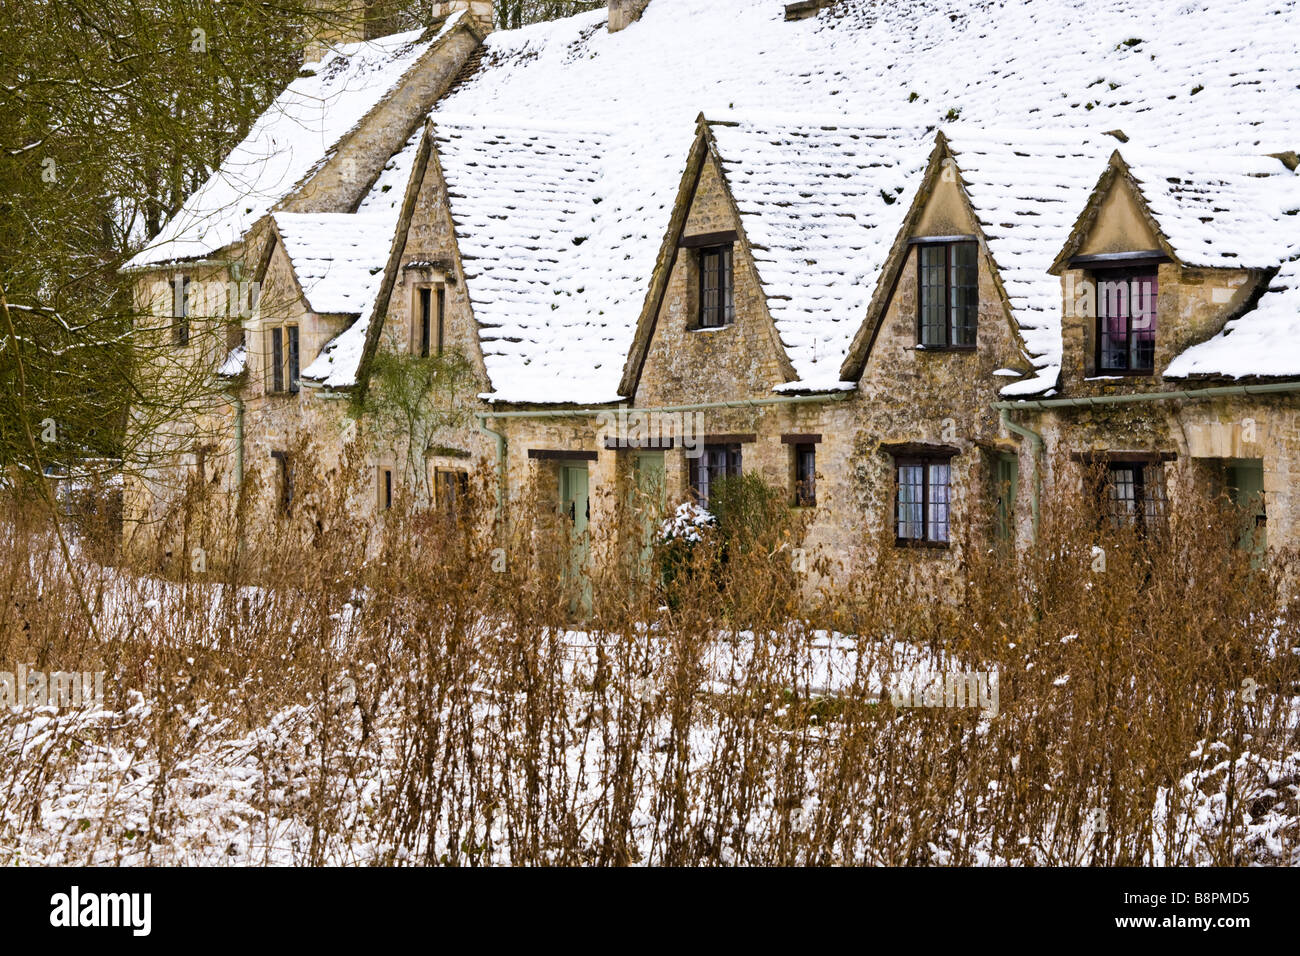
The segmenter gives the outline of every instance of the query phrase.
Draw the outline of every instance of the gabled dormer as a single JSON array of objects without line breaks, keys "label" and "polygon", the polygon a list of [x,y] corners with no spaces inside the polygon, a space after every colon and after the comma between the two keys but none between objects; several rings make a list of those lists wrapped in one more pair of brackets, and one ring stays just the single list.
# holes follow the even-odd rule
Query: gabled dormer
[{"label": "gabled dormer", "polygon": [[620,390],[634,397],[634,404],[649,406],[767,396],[779,385],[797,378],[772,319],[751,246],[711,127],[701,116],[669,226],[630,353]]},{"label": "gabled dormer", "polygon": [[959,157],[941,132],[937,137],[917,189],[881,271],[864,321],[850,348],[841,373],[848,380],[861,379],[863,386],[905,389],[924,383],[926,393],[945,395],[954,408],[964,408],[974,416],[982,404],[976,393],[988,398],[1007,379],[994,377],[995,370],[1029,371],[1030,364],[1011,315],[1011,307],[981,219],[973,204]]},{"label": "gabled dormer", "polygon": [[1050,271],[1061,278],[1063,358],[1061,389],[1068,394],[1159,388],[1170,362],[1189,347],[1214,335],[1231,319],[1250,309],[1265,285],[1278,252],[1261,250],[1252,220],[1266,214],[1274,163],[1259,171],[1216,167],[1211,156],[1198,158],[1133,149],[1132,162],[1115,150]]}]

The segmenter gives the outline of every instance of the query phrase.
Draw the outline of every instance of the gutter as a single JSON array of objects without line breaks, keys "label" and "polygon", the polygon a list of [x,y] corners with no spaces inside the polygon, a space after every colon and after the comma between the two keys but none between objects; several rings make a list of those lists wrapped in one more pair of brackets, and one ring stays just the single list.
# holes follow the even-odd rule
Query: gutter
[{"label": "gutter", "polygon": [[601,407],[589,408],[475,413],[482,418],[534,418],[595,416],[617,411],[627,414],[635,414],[706,410],[724,408],[736,408],[832,401],[842,400],[853,393],[847,390],[834,392],[805,395],[784,396],[761,399],[749,399],[641,408],[629,408],[611,403]]},{"label": "gutter", "polygon": [[747,399],[643,408],[629,408],[609,405],[593,408],[529,410],[525,411],[475,412],[479,430],[494,437],[496,442],[497,501],[498,517],[502,515],[507,492],[506,447],[508,441],[503,433],[488,427],[487,419],[529,419],[591,417],[618,411],[624,414],[635,414],[698,411],[716,409],[787,405],[844,400],[852,393],[847,390],[823,394],[786,396],[758,399]]},{"label": "gutter", "polygon": [[1034,482],[1031,487],[1033,522],[1033,539],[1037,541],[1040,516],[1041,476],[1041,460],[1044,444],[1042,436],[1030,428],[1011,422],[1010,412],[1017,409],[1039,411],[1061,408],[1099,407],[1112,405],[1143,404],[1167,401],[1194,401],[1224,397],[1242,397],[1300,392],[1300,380],[1248,385],[1216,386],[1199,389],[1105,395],[1086,397],[993,402],[992,407],[998,410],[1000,424],[1008,431],[1029,439],[1034,460]]},{"label": "gutter", "polygon": [[234,275],[236,269],[242,268],[245,264],[243,258],[197,258],[195,259],[177,259],[148,263],[132,266],[125,264],[118,269],[119,274],[130,276],[146,272],[195,268],[223,267],[231,270],[233,281],[242,281]]},{"label": "gutter", "polygon": [[994,402],[992,407],[1001,410],[1021,409],[1040,410],[1062,407],[1082,407],[1118,404],[1135,404],[1176,400],[1192,401],[1209,398],[1251,396],[1295,392],[1300,391],[1300,380],[1287,382],[1229,386],[1217,386],[1200,389],[1106,395],[1087,397]]}]

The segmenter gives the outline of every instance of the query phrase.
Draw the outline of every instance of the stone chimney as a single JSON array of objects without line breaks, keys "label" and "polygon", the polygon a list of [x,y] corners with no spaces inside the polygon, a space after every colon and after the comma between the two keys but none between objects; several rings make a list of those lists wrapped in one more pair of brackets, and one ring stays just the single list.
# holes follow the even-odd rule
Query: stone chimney
[{"label": "stone chimney", "polygon": [[494,0],[432,0],[432,14],[435,20],[450,16],[460,11],[466,11],[466,15],[471,19],[478,28],[481,35],[485,36],[492,31],[494,23]]},{"label": "stone chimney", "polygon": [[610,33],[618,32],[640,19],[650,0],[608,0],[608,29]]},{"label": "stone chimney", "polygon": [[340,44],[365,40],[366,6],[364,0],[313,0],[310,4],[311,14],[308,21],[309,37],[304,47],[303,63],[318,61],[330,47]]},{"label": "stone chimney", "polygon": [[814,17],[822,10],[835,6],[836,0],[795,0],[785,5],[785,20],[789,21],[805,19]]},{"label": "stone chimney", "polygon": [[[415,24],[403,18],[403,0],[310,0],[313,16],[309,19],[311,36],[304,49],[304,63],[319,60],[331,46],[383,37],[402,30],[415,28]],[[464,10],[477,27],[480,36],[486,36],[493,27],[493,0],[432,0],[426,24],[438,24],[454,13]]]}]

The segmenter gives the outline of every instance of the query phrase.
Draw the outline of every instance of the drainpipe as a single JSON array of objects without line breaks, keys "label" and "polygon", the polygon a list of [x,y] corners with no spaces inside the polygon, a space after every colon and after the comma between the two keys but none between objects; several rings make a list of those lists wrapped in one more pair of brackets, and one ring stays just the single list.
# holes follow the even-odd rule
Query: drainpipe
[{"label": "drainpipe", "polygon": [[1225,397],[1246,397],[1300,392],[1300,381],[1283,382],[1243,385],[1206,387],[1200,389],[1118,394],[1083,397],[994,402],[992,407],[999,409],[1001,425],[1009,431],[1029,439],[1035,459],[1035,484],[1032,490],[1034,536],[1036,541],[1039,523],[1041,464],[1036,458],[1042,454],[1043,442],[1041,435],[1024,426],[1018,425],[1011,421],[1009,412],[1018,409],[1039,411],[1056,408],[1094,407],[1112,405],[1156,403],[1163,401],[1194,401]]},{"label": "drainpipe", "polygon": [[496,503],[498,521],[503,517],[507,483],[506,453],[507,447],[506,435],[487,426],[488,414],[476,413],[476,417],[479,430],[486,434],[494,437],[496,448],[495,466],[497,474]]},{"label": "drainpipe", "polygon": [[1017,424],[1011,420],[1009,403],[997,403],[995,407],[999,407],[999,418],[1001,426],[1007,431],[1029,440],[1031,459],[1033,467],[1033,480],[1030,486],[1032,522],[1032,540],[1036,544],[1039,536],[1042,457],[1044,441],[1040,434],[1027,427]]},{"label": "drainpipe", "polygon": [[612,407],[491,412],[474,413],[480,430],[496,439],[496,455],[498,516],[503,510],[507,487],[506,460],[506,438],[504,434],[487,427],[487,419],[521,419],[589,417],[612,413],[633,414],[697,411],[727,408],[738,408],[834,401],[842,400],[848,397],[849,391],[818,394],[783,396],[761,399],[747,399],[643,408]]},{"label": "drainpipe", "polygon": [[236,483],[237,491],[242,491],[244,480],[244,440],[245,406],[241,396],[236,393],[233,397],[236,411],[235,423]]}]

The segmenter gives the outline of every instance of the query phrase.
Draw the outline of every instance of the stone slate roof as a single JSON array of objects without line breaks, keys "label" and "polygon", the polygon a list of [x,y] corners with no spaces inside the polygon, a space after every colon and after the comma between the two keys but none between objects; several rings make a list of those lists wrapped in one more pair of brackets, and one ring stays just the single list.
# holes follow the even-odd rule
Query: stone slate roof
[{"label": "stone slate roof", "polygon": [[333,47],[316,63],[304,64],[299,77],[289,84],[207,181],[190,197],[143,250],[126,264],[128,269],[201,258],[242,240],[254,224],[327,160],[345,136],[398,86],[421,56],[462,18],[449,18],[437,34],[424,37],[420,30]]},{"label": "stone slate roof", "polygon": [[[432,119],[495,400],[523,402],[614,401],[701,111],[709,118],[772,302],[773,316],[802,386],[835,388],[846,352],[878,283],[884,257],[913,198],[910,192],[938,129],[947,131],[970,198],[997,264],[1035,374],[1004,389],[1013,396],[1051,389],[1060,363],[1060,284],[1047,272],[1120,139],[1105,134],[1120,129],[1129,141],[1118,146],[1163,233],[1184,261],[1277,267],[1296,247],[1282,164],[1264,156],[1300,147],[1300,0],[1075,0],[1070,4],[1015,0],[947,0],[925,5],[843,0],[814,18],[789,23],[775,0],[651,0],[641,20],[615,35],[605,31],[605,10],[488,36],[480,63],[435,108]],[[340,387],[355,380],[369,316],[330,347],[328,379]]]},{"label": "stone slate roof", "polygon": [[1204,342],[1190,347],[1174,360],[1164,373],[1166,378],[1185,378],[1199,376],[1238,378],[1300,377],[1300,281],[1300,258],[1294,258],[1282,264],[1255,309],[1227,323],[1221,332]]},{"label": "stone slate roof", "polygon": [[[669,219],[697,116],[741,117],[740,127],[713,126],[750,237],[761,246],[759,272],[773,299],[773,316],[798,374],[814,387],[834,387],[839,363],[876,285],[882,239],[891,243],[912,198],[872,211],[872,197],[908,181],[936,129],[948,129],[973,203],[984,226],[1036,374],[1007,388],[1009,394],[1032,394],[1052,387],[1060,361],[1060,281],[1046,273],[1119,140],[1104,133],[1122,129],[1135,156],[1134,171],[1150,188],[1149,202],[1170,236],[1188,250],[1203,248],[1220,227],[1241,258],[1283,260],[1293,218],[1261,231],[1232,202],[1250,202],[1241,162],[1222,170],[1213,154],[1229,154],[1287,171],[1263,154],[1293,149],[1300,140],[1300,58],[1294,56],[1300,11],[1295,0],[1228,0],[1213,4],[1174,0],[1081,0],[1073,5],[955,0],[924,7],[845,0],[814,19],[785,23],[782,6],[767,0],[652,0],[641,21],[615,35],[604,32],[604,11],[490,36],[482,64],[433,114],[478,119],[484,159],[498,169],[513,163],[514,188],[527,192],[533,177],[546,190],[557,190],[555,155],[568,156],[582,215],[537,220],[534,248],[508,246],[514,279],[537,288],[515,300],[539,311],[502,316],[497,278],[481,294],[466,280],[495,355],[488,363],[494,398],[510,401],[583,402],[616,400],[622,366]],[[837,155],[834,129],[821,130],[826,162],[790,114],[817,118],[803,125],[898,131],[892,149],[867,141]],[[462,203],[475,204],[475,256],[492,255],[490,201],[470,197],[466,177],[449,173]],[[814,211],[819,184],[828,207],[854,207],[864,222],[850,226]],[[1152,186],[1170,165],[1192,175],[1185,188]],[[459,140],[454,165],[473,171],[469,139]],[[500,234],[509,244],[520,229],[516,207]],[[847,256],[831,252],[837,238],[856,244]],[[539,149],[522,132],[534,126],[548,147]],[[763,190],[784,190],[785,200],[764,203]],[[505,138],[522,143],[516,157],[503,154]],[[576,254],[556,254],[576,237],[584,239]],[[862,177],[879,160],[874,190]],[[1003,129],[1027,130],[1008,143]],[[490,269],[480,257],[479,284]]]}]

